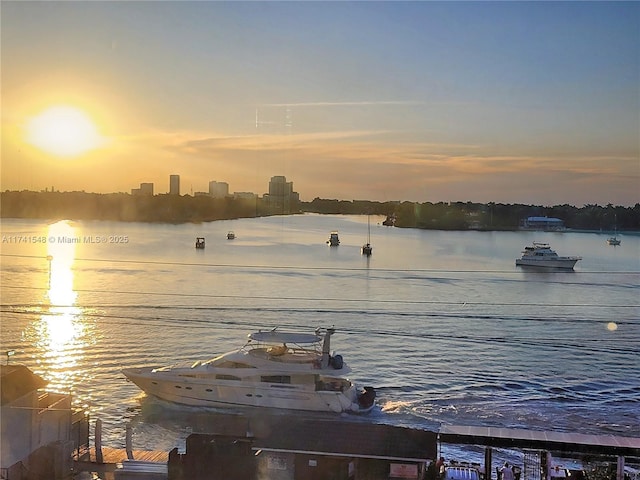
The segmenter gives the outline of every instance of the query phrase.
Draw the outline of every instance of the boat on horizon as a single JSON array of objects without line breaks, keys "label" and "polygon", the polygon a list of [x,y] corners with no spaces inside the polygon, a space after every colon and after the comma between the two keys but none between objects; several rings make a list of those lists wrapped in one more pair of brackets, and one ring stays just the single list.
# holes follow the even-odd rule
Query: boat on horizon
[{"label": "boat on horizon", "polygon": [[232,240],[236,238],[235,233],[233,231],[229,231],[227,234],[227,238],[228,240]]},{"label": "boat on horizon", "polygon": [[197,249],[204,249],[205,247],[205,238],[203,237],[198,237],[196,238],[195,247]]},{"label": "boat on horizon", "polygon": [[583,258],[576,256],[560,256],[552,249],[548,243],[533,242],[532,246],[526,246],[522,253],[522,257],[516,260],[516,266],[537,267],[563,269],[573,269],[576,263]]},{"label": "boat on horizon", "polygon": [[257,407],[275,409],[358,414],[367,413],[375,406],[375,389],[371,387],[358,387],[345,376],[351,371],[340,355],[331,354],[330,337],[335,333],[335,329],[329,328],[311,333],[280,332],[275,329],[250,333],[244,346],[203,362],[197,361],[191,365],[177,366],[129,368],[123,369],[122,373],[148,395],[173,403],[201,407]]}]

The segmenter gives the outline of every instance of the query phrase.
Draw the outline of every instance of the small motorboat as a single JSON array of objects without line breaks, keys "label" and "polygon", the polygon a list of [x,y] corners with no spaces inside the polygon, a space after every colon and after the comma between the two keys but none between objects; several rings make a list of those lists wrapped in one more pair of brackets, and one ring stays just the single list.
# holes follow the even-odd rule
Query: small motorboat
[{"label": "small motorboat", "polygon": [[204,249],[205,247],[205,238],[203,237],[197,237],[195,245],[196,250],[197,249]]},{"label": "small motorboat", "polygon": [[236,238],[235,233],[233,231],[229,231],[227,234],[227,238],[228,240],[232,240]]},{"label": "small motorboat", "polygon": [[337,231],[332,231],[328,240],[327,239],[327,244],[328,244],[333,247],[334,246],[338,246],[340,243],[339,237]]},{"label": "small motorboat", "polygon": [[388,214],[385,220],[381,223],[385,226],[395,226],[397,218],[395,214],[396,213],[389,215]]},{"label": "small motorboat", "polygon": [[621,240],[614,236],[607,239],[607,241],[608,245],[617,246],[621,245]]}]

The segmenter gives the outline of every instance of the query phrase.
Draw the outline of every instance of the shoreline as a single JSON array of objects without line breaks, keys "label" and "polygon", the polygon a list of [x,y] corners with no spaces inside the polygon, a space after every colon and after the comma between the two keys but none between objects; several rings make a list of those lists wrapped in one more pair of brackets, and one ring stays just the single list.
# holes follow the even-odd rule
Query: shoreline
[{"label": "shoreline", "polygon": [[[54,217],[24,216],[1,216],[0,221],[9,220],[37,220],[52,223],[60,221],[97,222],[139,223],[154,225],[195,225],[223,221],[284,216],[304,215],[308,214],[333,216],[365,216],[368,214],[321,213],[308,211],[285,214],[263,215],[257,216],[225,218],[206,220],[165,221],[157,220],[153,221],[136,219],[137,220],[106,219],[104,218],[77,218],[60,216]],[[411,226],[395,225],[394,228],[450,232],[528,232],[551,233],[574,233],[631,236],[640,236],[640,230],[618,230],[616,231],[608,229],[579,229],[571,228],[546,230],[542,229],[529,229],[514,227],[492,228],[444,228]]]},{"label": "shoreline", "polygon": [[608,205],[604,207],[590,205],[579,208],[568,205],[546,206],[536,205],[459,202],[418,203],[412,202],[355,200],[351,201],[315,199],[310,202],[296,201],[284,205],[268,196],[247,198],[230,196],[224,197],[177,195],[132,195],[124,193],[100,194],[81,192],[62,192],[0,191],[0,218],[39,219],[43,220],[60,219],[177,224],[189,224],[245,218],[306,214],[333,215],[373,215],[386,217],[384,225],[425,230],[456,231],[519,231],[531,216],[553,220],[549,225],[540,224],[541,230],[582,231],[614,234],[640,231],[640,203],[630,207]]}]

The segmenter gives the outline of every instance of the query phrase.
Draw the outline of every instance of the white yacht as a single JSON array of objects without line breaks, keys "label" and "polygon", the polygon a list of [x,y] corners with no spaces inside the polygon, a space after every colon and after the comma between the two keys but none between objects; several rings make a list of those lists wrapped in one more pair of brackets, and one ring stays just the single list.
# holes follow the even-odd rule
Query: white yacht
[{"label": "white yacht", "polygon": [[516,266],[529,266],[551,268],[573,269],[575,265],[582,258],[577,256],[559,256],[547,243],[533,242],[532,246],[526,246],[522,253],[522,257],[516,260]]},{"label": "white yacht", "polygon": [[330,354],[330,338],[335,332],[334,328],[322,330],[318,329],[313,334],[287,333],[274,330],[251,333],[243,347],[203,362],[198,361],[190,366],[149,367],[124,369],[123,374],[149,395],[171,402],[194,406],[227,407],[258,407],[293,410],[358,413],[367,413],[374,407],[375,391],[372,387],[359,388],[345,376],[351,371],[340,355]]}]

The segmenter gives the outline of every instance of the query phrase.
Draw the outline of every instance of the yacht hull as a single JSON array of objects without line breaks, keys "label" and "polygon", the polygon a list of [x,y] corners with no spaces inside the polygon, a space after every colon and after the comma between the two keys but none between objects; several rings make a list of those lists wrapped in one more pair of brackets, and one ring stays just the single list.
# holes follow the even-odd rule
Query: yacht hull
[{"label": "yacht hull", "polygon": [[518,266],[539,267],[543,268],[566,269],[573,269],[575,265],[579,259],[575,258],[567,259],[540,259],[530,258],[524,259],[516,259],[516,265]]},{"label": "yacht hull", "polygon": [[123,374],[148,395],[170,402],[185,405],[199,407],[257,407],[264,408],[339,413],[343,412],[356,413],[364,413],[370,410],[369,405],[361,407],[358,402],[358,391],[353,384],[343,391],[317,391],[314,384],[300,385],[260,382],[193,378],[176,375],[156,374],[151,368],[123,369]]}]

